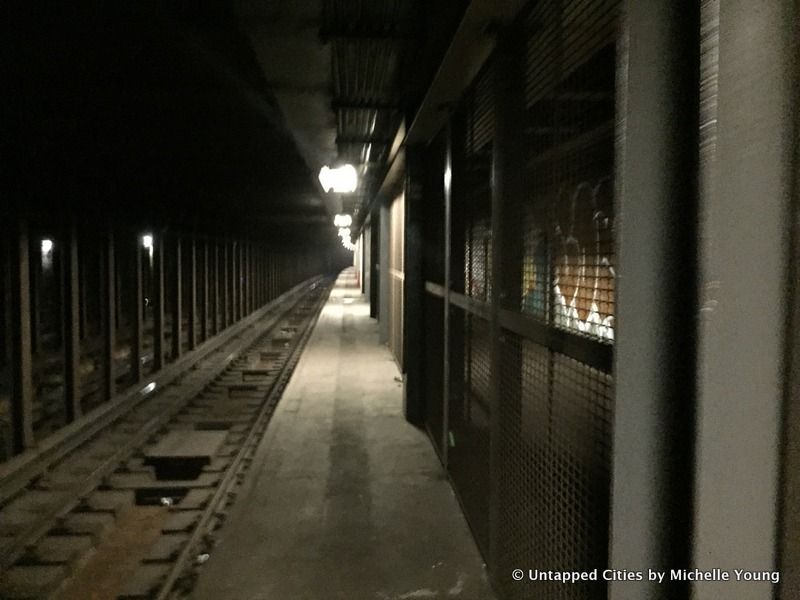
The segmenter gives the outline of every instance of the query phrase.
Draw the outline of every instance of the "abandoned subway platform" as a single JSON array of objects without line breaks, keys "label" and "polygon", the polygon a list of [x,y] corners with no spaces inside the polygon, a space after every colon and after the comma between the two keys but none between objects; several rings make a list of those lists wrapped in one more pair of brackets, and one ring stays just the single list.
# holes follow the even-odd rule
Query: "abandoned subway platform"
[{"label": "abandoned subway platform", "polygon": [[39,5],[12,0],[0,25],[5,46],[2,129],[4,177],[0,179],[0,600],[797,600],[800,588],[800,203],[798,195],[798,1],[618,0],[230,0]]}]

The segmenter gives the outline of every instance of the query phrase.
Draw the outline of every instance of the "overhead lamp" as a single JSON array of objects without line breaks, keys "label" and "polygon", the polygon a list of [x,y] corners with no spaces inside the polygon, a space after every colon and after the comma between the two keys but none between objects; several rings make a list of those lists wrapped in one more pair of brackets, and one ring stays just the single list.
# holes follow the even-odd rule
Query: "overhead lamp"
[{"label": "overhead lamp", "polygon": [[145,249],[151,250],[153,247],[153,236],[149,234],[146,234],[142,236],[142,244]]},{"label": "overhead lamp", "polygon": [[355,191],[358,183],[358,179],[355,167],[349,163],[336,168],[331,168],[326,165],[321,168],[319,175],[319,180],[323,188],[327,192],[332,191],[338,193],[350,193]]},{"label": "overhead lamp", "polygon": [[54,244],[51,239],[41,239],[41,255],[46,256],[52,252]]},{"label": "overhead lamp", "polygon": [[341,238],[349,240],[351,232],[350,228],[348,227],[340,227],[339,230],[338,234]]},{"label": "overhead lamp", "polygon": [[351,215],[347,214],[337,214],[334,218],[334,225],[338,227],[350,227],[352,223],[352,219]]}]

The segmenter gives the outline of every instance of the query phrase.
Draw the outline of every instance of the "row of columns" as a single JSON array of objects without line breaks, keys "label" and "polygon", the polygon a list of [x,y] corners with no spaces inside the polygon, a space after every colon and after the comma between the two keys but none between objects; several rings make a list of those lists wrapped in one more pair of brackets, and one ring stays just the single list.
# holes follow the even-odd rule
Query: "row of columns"
[{"label": "row of columns", "polygon": [[[152,289],[145,290],[145,248],[141,234],[126,232],[124,237],[107,224],[99,237],[100,258],[99,273],[100,290],[99,332],[102,337],[100,367],[103,401],[113,398],[118,392],[114,355],[117,344],[118,317],[124,303],[121,296],[131,293],[130,316],[130,385],[142,382],[145,376],[142,366],[145,332],[145,294],[149,297],[153,313],[153,373],[164,367],[169,357],[173,362],[184,353],[184,333],[188,352],[266,304],[317,270],[301,256],[287,252],[276,254],[265,245],[239,240],[217,240],[188,235],[162,233],[152,237]],[[10,369],[11,394],[12,454],[18,454],[37,445],[33,417],[35,389],[34,358],[40,347],[41,324],[33,317],[39,314],[37,269],[31,269],[31,238],[26,218],[14,221],[6,252],[5,319],[5,353]],[[63,343],[66,421],[71,423],[83,415],[80,366],[82,337],[85,333],[86,281],[80,260],[77,227],[73,224],[68,226],[59,242],[62,313],[60,324]],[[117,261],[125,244],[129,246],[125,255],[132,263],[127,285],[120,284]],[[171,326],[170,349],[166,347],[166,327]],[[186,331],[183,326],[184,310],[187,322]]]}]

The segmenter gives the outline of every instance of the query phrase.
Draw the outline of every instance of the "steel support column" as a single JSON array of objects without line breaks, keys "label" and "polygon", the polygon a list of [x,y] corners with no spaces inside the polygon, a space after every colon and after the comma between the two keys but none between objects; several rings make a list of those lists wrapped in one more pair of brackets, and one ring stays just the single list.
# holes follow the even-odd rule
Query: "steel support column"
[{"label": "steel support column", "polygon": [[215,336],[220,330],[220,274],[221,270],[220,259],[220,245],[218,240],[213,243],[213,269],[211,295],[213,311],[212,309],[213,333]]},{"label": "steel support column", "polygon": [[153,331],[153,371],[159,371],[164,365],[165,337],[165,288],[164,257],[166,248],[164,232],[153,236],[153,300],[153,314],[154,318]]},{"label": "steel support column", "polygon": [[142,369],[144,325],[143,261],[144,257],[141,236],[136,233],[133,237],[133,283],[134,287],[132,332],[131,339],[131,364],[133,383],[141,382],[143,376]]},{"label": "steel support column", "polygon": [[209,276],[210,272],[209,267],[209,244],[208,240],[202,240],[202,268],[201,275],[202,287],[200,297],[200,341],[206,341],[209,336]]},{"label": "steel support column", "polygon": [[379,318],[380,288],[380,246],[381,228],[380,224],[381,220],[379,207],[374,207],[370,216],[370,221],[371,225],[370,230],[370,253],[371,271],[370,276],[371,280],[370,297],[370,317],[375,318]]},{"label": "steel support column", "polygon": [[391,274],[390,267],[390,244],[391,238],[390,205],[385,201],[380,203],[379,209],[380,215],[380,244],[379,275],[380,279],[379,310],[379,341],[386,344],[389,340],[389,335],[391,314],[390,305]]},{"label": "steel support column", "polygon": [[230,309],[229,324],[235,323],[239,318],[239,284],[239,260],[240,244],[236,241],[231,241],[230,268]]},{"label": "steel support column", "polygon": [[[16,234],[12,230],[12,233],[4,239],[0,239],[0,246],[2,249],[2,262],[0,274],[0,280],[2,283],[3,296],[2,301],[2,314],[0,316],[3,320],[3,334],[0,342],[3,346],[0,356],[0,364],[7,366],[11,363],[12,330],[10,305],[12,304],[11,283],[10,245],[12,242],[11,238]],[[15,239],[13,243],[17,243]]]},{"label": "steel support column", "polygon": [[266,262],[267,260],[267,284],[266,288],[267,294],[267,301],[271,301],[274,297],[275,273],[275,257],[272,250],[268,248]]},{"label": "steel support column", "polygon": [[247,282],[247,246],[245,242],[239,242],[238,264],[238,271],[237,286],[238,292],[237,317],[237,321],[243,318],[246,314]]},{"label": "steel support column", "polygon": [[42,268],[42,254],[41,243],[37,243],[38,240],[33,239],[29,239],[30,267],[30,274],[31,288],[30,293],[31,315],[31,350],[34,355],[38,353],[41,347],[41,334],[42,290],[42,281],[43,277]]},{"label": "steel support column", "polygon": [[13,450],[16,454],[34,445],[33,418],[33,385],[30,319],[30,279],[28,233],[26,220],[20,218],[10,244],[11,290],[10,316],[11,320],[11,346],[10,351],[12,380],[11,397],[11,414],[13,433]]},{"label": "steel support column", "polygon": [[[494,94],[495,112],[492,166],[492,194],[491,201],[492,253],[491,274],[493,282],[490,301],[491,358],[490,403],[490,471],[491,475],[489,529],[490,556],[493,562],[499,558],[501,486],[503,436],[500,418],[502,413],[520,414],[521,391],[519,383],[522,370],[520,356],[504,353],[505,334],[500,324],[499,315],[508,297],[520,298],[522,248],[521,237],[515,227],[508,207],[520,204],[526,193],[525,168],[523,162],[526,155],[526,142],[524,132],[520,125],[526,118],[522,86],[524,79],[524,41],[521,33],[514,25],[500,31],[494,61]],[[504,396],[501,389],[504,384],[510,393]]]},{"label": "steel support column", "polygon": [[221,329],[225,329],[230,323],[230,301],[229,262],[229,243],[227,240],[223,242],[222,251],[222,261],[221,286],[222,297],[221,302],[222,314]]},{"label": "steel support column", "polygon": [[189,239],[188,258],[188,268],[186,276],[186,283],[188,287],[187,293],[188,301],[188,329],[187,333],[188,341],[188,351],[193,350],[197,344],[197,263],[196,240],[194,236]]},{"label": "steel support column", "polygon": [[116,374],[114,356],[116,345],[116,273],[114,235],[112,227],[108,225],[103,241],[102,256],[103,265],[102,274],[102,283],[103,301],[101,305],[103,340],[103,373],[104,399],[111,399],[116,393]]},{"label": "steel support column", "polygon": [[447,136],[443,174],[444,225],[444,274],[443,285],[444,289],[443,302],[443,349],[442,422],[441,457],[445,473],[449,469],[449,453],[450,379],[450,306],[451,274],[451,243],[452,191],[453,141],[452,118],[447,123]]},{"label": "steel support column", "polygon": [[791,321],[791,290],[798,286],[797,271],[792,272],[792,256],[798,258],[800,231],[798,150],[800,90],[800,7],[796,1],[760,2],[726,0],[718,2],[717,102],[713,159],[702,162],[701,171],[705,184],[699,202],[700,311],[699,322],[694,501],[693,565],[701,569],[780,571],[780,589],[770,581],[725,584],[698,580],[692,584],[692,600],[796,600],[800,592],[800,517],[798,471],[800,464],[797,380],[790,379],[792,342],[798,334]]},{"label": "steel support column", "polygon": [[263,273],[263,262],[262,249],[259,243],[259,245],[254,246],[254,254],[255,252],[254,260],[255,262],[254,267],[255,271],[254,292],[254,308],[257,309],[262,306],[262,295]]},{"label": "steel support column", "polygon": [[[363,238],[364,242],[362,252],[364,259],[364,270],[363,274],[364,280],[364,292],[365,298],[369,301],[371,297],[371,289],[374,284],[372,280],[372,266],[371,249],[372,225],[370,220],[365,225]],[[421,229],[416,235],[420,236],[419,241],[423,240]]]},{"label": "steel support column", "polygon": [[171,299],[171,350],[172,360],[179,358],[182,352],[182,306],[183,288],[182,249],[182,240],[177,234],[172,245],[172,256],[170,278],[172,281],[171,288],[173,292]]},{"label": "steel support column", "polygon": [[[621,41],[618,45],[616,207],[617,272],[616,285],[615,377],[616,395],[614,406],[610,567],[637,571],[689,568],[692,512],[691,473],[693,465],[695,339],[696,329],[696,239],[699,70],[699,2],[677,3],[660,0],[628,0],[624,3]],[[676,600],[689,597],[688,584],[677,581],[615,581],[608,586],[611,600],[667,599]],[[732,599],[734,586],[728,586],[723,595]]]},{"label": "steel support column", "polygon": [[245,255],[246,269],[245,288],[246,292],[245,299],[245,314],[247,315],[252,312],[253,302],[252,296],[253,288],[253,278],[254,274],[252,260],[252,244],[247,243],[245,247],[246,250]]},{"label": "steel support column", "polygon": [[88,285],[87,278],[89,270],[88,261],[79,255],[78,257],[79,263],[77,269],[78,275],[78,288],[79,298],[78,302],[79,318],[79,334],[81,340],[85,339],[87,333],[88,311]]},{"label": "steel support column", "polygon": [[[423,209],[424,151],[415,147],[406,149],[405,214],[404,297],[403,301],[404,309],[403,322],[405,347],[414,350],[405,353],[406,374],[404,396],[404,413],[407,420],[412,423],[419,424],[423,422],[425,414],[423,383],[425,333],[424,329],[423,306],[425,292],[422,271],[423,245]],[[365,280],[369,275],[369,249],[370,227],[364,229],[362,249]],[[369,287],[365,281],[365,291]]]},{"label": "steel support column", "polygon": [[76,226],[72,223],[67,229],[64,238],[64,318],[65,384],[65,395],[67,420],[72,421],[81,416],[81,380],[79,368],[81,355],[80,316],[81,312],[80,305],[81,296],[80,292],[81,282],[79,252]]}]

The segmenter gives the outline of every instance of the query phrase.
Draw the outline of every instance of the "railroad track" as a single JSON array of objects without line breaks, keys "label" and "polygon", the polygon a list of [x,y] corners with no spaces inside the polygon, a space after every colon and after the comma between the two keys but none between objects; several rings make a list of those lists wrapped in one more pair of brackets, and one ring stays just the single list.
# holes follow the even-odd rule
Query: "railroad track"
[{"label": "railroad track", "polygon": [[209,533],[219,526],[281,394],[295,366],[330,289],[331,282],[318,280],[206,355],[172,381],[63,456],[53,458],[46,469],[0,508],[0,600],[71,600],[75,599],[164,600],[179,596],[189,588],[196,564],[203,562],[209,548]]}]

